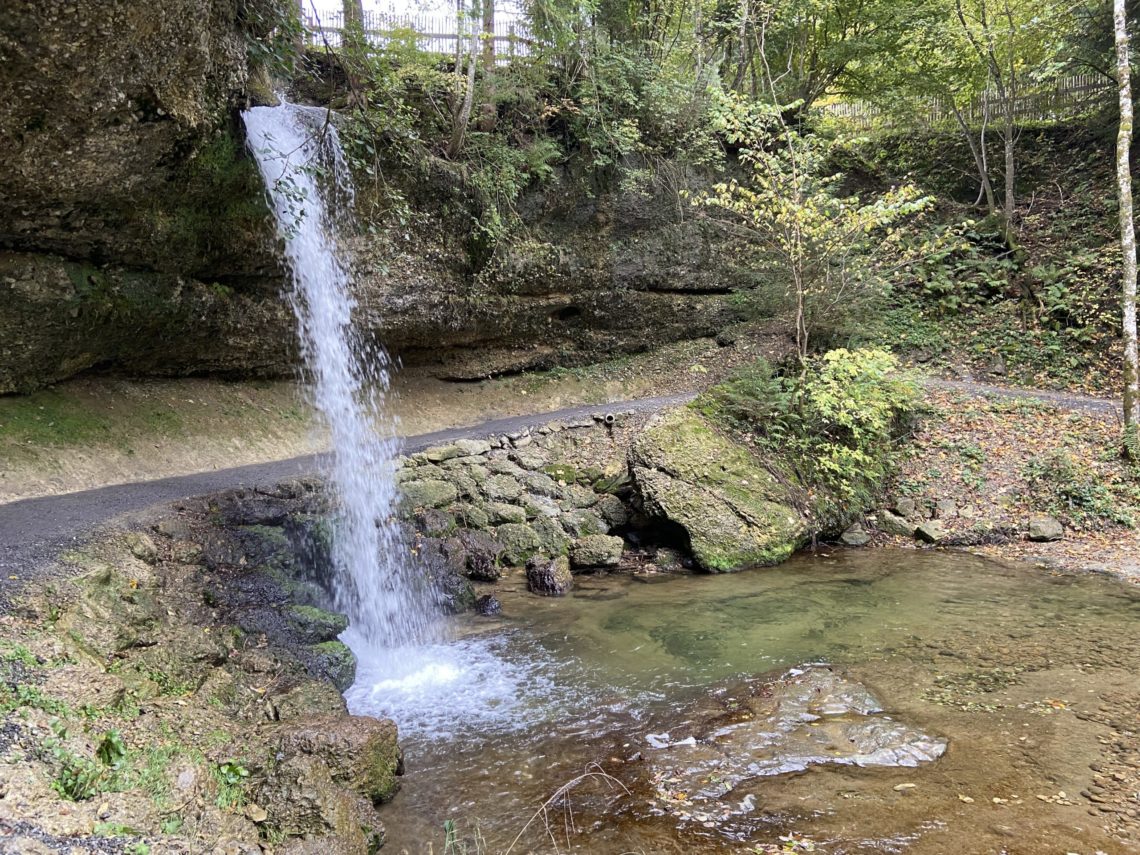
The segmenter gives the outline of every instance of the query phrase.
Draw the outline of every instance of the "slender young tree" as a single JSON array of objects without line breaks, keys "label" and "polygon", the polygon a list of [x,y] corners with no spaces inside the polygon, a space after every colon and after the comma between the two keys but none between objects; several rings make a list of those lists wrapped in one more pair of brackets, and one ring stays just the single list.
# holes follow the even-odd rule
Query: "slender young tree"
[{"label": "slender young tree", "polygon": [[1135,456],[1138,448],[1136,433],[1140,418],[1140,382],[1138,372],[1136,303],[1137,285],[1137,256],[1130,165],[1130,152],[1133,130],[1133,110],[1131,88],[1130,48],[1125,0],[1114,0],[1114,22],[1120,114],[1117,145],[1117,175],[1118,183],[1123,276],[1122,291],[1124,354],[1124,380],[1123,403],[1125,430],[1125,448],[1131,456]]},{"label": "slender young tree", "polygon": [[342,7],[344,18],[344,24],[346,28],[354,24],[363,27],[364,16],[362,0],[343,0]]},{"label": "slender young tree", "polygon": [[[457,0],[456,8],[457,22],[457,49],[454,73],[457,86],[452,105],[452,134],[448,149],[448,158],[455,159],[463,148],[472,111],[479,52],[478,47],[479,31],[475,26],[468,26],[469,15],[462,0]],[[461,96],[458,87],[462,72],[465,47],[467,61],[465,85]]]}]

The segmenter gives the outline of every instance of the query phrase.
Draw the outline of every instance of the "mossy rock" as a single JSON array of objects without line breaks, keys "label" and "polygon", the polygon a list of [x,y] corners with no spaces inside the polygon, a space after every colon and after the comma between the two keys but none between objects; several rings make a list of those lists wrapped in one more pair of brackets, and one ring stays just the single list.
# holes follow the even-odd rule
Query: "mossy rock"
[{"label": "mossy rock", "polygon": [[542,471],[556,481],[563,482],[567,485],[577,483],[579,475],[577,468],[567,463],[553,463],[542,468]]},{"label": "mossy rock", "polygon": [[340,641],[332,640],[312,645],[308,648],[313,660],[314,670],[326,677],[342,692],[351,686],[355,679],[356,667],[356,660],[351,650]]},{"label": "mossy rock", "polygon": [[570,549],[569,559],[572,567],[579,568],[612,567],[620,564],[624,549],[624,542],[622,538],[599,534],[582,537],[575,541]]},{"label": "mossy rock", "polygon": [[527,518],[527,513],[525,509],[516,505],[501,503],[490,503],[486,505],[486,510],[490,517],[491,524],[514,523],[525,523]]},{"label": "mossy rock", "polygon": [[401,504],[406,508],[438,508],[446,506],[456,501],[458,497],[458,491],[455,485],[447,481],[434,479],[413,480],[400,485],[401,497]]},{"label": "mossy rock", "polygon": [[335,640],[347,627],[349,622],[347,616],[311,606],[299,605],[290,605],[287,610],[288,617],[304,643],[315,644]]},{"label": "mossy rock", "polygon": [[565,532],[558,518],[546,516],[540,516],[531,521],[530,525],[538,535],[540,540],[539,553],[544,555],[553,556],[566,555],[569,549],[570,539]]},{"label": "mossy rock", "polygon": [[460,527],[470,529],[486,529],[490,524],[490,517],[486,510],[476,504],[462,503],[452,506],[449,510]]},{"label": "mossy rock", "polygon": [[578,508],[588,508],[596,505],[599,497],[592,489],[575,484],[571,484],[560,488],[559,504],[566,510]]},{"label": "mossy rock", "polygon": [[530,557],[541,550],[544,541],[532,526],[520,523],[507,523],[497,526],[492,530],[495,538],[502,547],[501,560],[509,566],[521,566]]},{"label": "mossy rock", "polygon": [[416,512],[414,519],[416,530],[428,537],[446,537],[454,534],[457,529],[457,522],[453,515],[448,512],[433,508],[425,508]]},{"label": "mossy rock", "polygon": [[567,533],[576,538],[608,534],[609,526],[599,514],[591,509],[576,509],[563,514],[560,518],[561,525]]},{"label": "mossy rock", "polygon": [[795,505],[793,488],[784,485],[755,456],[714,429],[709,423],[690,409],[679,409],[652,420],[630,450],[630,467],[643,509],[649,516],[672,521],[686,530],[697,565],[708,572],[731,572],[752,567],[777,564],[787,559],[807,536],[808,522]]},{"label": "mossy rock", "polygon": [[516,499],[523,493],[523,487],[515,476],[507,474],[496,474],[488,477],[480,487],[484,495],[492,501],[508,501]]}]

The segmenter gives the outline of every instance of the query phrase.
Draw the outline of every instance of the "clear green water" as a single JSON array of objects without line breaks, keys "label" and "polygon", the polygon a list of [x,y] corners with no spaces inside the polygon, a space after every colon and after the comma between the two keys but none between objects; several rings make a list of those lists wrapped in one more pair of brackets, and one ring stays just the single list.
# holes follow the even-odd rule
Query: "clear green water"
[{"label": "clear green water", "polygon": [[[1135,739],[1086,717],[1140,692],[1140,590],[1095,577],[1058,577],[961,554],[907,551],[865,551],[796,559],[779,568],[720,577],[687,576],[647,585],[625,577],[579,577],[573,595],[557,601],[530,596],[516,576],[497,591],[504,607],[501,619],[465,619],[458,625],[451,670],[436,695],[412,693],[384,710],[401,724],[409,772],[395,801],[384,809],[391,852],[443,852],[448,819],[458,828],[453,852],[506,852],[522,830],[512,852],[753,852],[793,832],[808,836],[825,852],[1138,852],[1123,832],[1077,794],[1091,784],[1090,764],[1104,763]],[[695,782],[698,757],[719,722],[739,720],[743,703],[786,669],[814,662],[831,663],[843,678],[868,688],[893,721],[949,742],[945,756],[916,768],[868,768],[823,764],[798,773],[740,779],[722,798],[688,803],[677,789]],[[654,749],[648,735],[696,738],[694,754]],[[544,800],[585,771],[592,773],[530,823]]]}]

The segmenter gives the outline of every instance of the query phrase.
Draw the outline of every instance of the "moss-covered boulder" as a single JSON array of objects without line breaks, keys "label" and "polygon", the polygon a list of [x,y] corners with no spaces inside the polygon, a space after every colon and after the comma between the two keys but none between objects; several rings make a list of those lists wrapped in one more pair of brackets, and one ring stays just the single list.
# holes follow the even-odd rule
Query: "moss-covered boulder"
[{"label": "moss-covered boulder", "polygon": [[731,572],[752,567],[777,564],[789,557],[808,534],[808,522],[793,502],[793,488],[782,483],[749,450],[727,438],[691,409],[681,408],[653,419],[631,447],[629,458],[631,474],[642,509],[648,516],[680,525],[688,535],[693,556],[701,569],[711,572]]},{"label": "moss-covered boulder", "polygon": [[398,776],[403,775],[403,758],[397,743],[397,727],[392,720],[358,716],[326,715],[283,728],[277,743],[278,751],[287,758],[297,755],[317,757],[327,766],[333,781],[367,797],[376,805],[394,797],[399,785]]},{"label": "moss-covered boulder", "polygon": [[455,485],[447,481],[438,479],[424,479],[405,482],[400,487],[402,504],[409,508],[440,508],[454,503],[458,497],[458,491]]},{"label": "moss-covered boulder", "polygon": [[287,608],[288,619],[292,624],[302,641],[312,645],[334,640],[348,627],[348,619],[345,615],[332,612],[308,605],[292,605]]},{"label": "moss-covered boulder", "polygon": [[619,564],[623,555],[624,543],[623,538],[601,534],[582,537],[575,541],[570,549],[569,558],[573,568],[586,569],[600,567],[611,567]]},{"label": "moss-covered boulder", "polygon": [[542,539],[532,526],[520,523],[507,523],[493,528],[493,534],[496,540],[502,548],[501,555],[502,561],[508,565],[515,566],[521,565],[532,555],[539,551],[542,545]]}]

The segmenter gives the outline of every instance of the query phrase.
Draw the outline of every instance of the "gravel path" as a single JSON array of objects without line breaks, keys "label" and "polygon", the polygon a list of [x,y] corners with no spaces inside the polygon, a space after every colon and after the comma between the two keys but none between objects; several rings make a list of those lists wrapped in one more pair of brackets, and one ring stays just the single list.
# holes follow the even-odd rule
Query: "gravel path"
[{"label": "gravel path", "polygon": [[1009,387],[964,380],[953,380],[937,378],[924,378],[922,382],[927,387],[936,389],[957,390],[974,396],[1032,400],[1053,405],[1060,408],[1109,415],[1115,414],[1122,418],[1122,404],[1114,400],[1039,389]]},{"label": "gravel path", "polygon": [[[321,473],[326,455],[310,455],[291,459],[161,479],[110,486],[66,494],[24,500],[0,505],[0,610],[13,592],[29,580],[51,572],[52,559],[62,551],[80,544],[107,523],[147,509],[192,497],[235,488],[269,486],[290,478]],[[403,452],[410,453],[461,438],[482,438],[513,433],[557,420],[565,420],[606,413],[648,413],[689,402],[695,395],[682,394],[599,405],[583,405],[551,412],[493,420],[476,425],[402,438]]]}]

